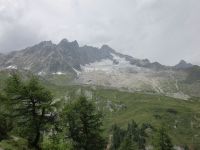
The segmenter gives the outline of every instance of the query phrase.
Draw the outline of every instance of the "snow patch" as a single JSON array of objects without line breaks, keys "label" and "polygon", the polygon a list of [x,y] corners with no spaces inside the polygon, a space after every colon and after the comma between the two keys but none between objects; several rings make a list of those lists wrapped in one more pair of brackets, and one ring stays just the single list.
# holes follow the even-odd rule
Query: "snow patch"
[{"label": "snow patch", "polygon": [[100,71],[111,72],[113,69],[113,62],[111,60],[107,59],[105,59],[101,60],[101,61],[88,64],[87,64],[83,66],[81,64],[81,69],[85,72]]},{"label": "snow patch", "polygon": [[17,66],[13,65],[11,65],[5,68],[9,69],[17,69]]},{"label": "snow patch", "polygon": [[[141,72],[145,72],[149,71],[148,69],[141,67],[139,67],[135,65],[129,64],[131,63],[124,58],[125,57],[120,57],[115,54],[111,53],[112,57],[113,55],[113,60],[111,59],[102,59],[101,61],[90,63],[85,65],[81,65],[81,69],[83,72],[87,72],[102,71],[108,74],[113,73],[125,72],[132,73]],[[113,62],[116,61],[116,63]]]},{"label": "snow patch", "polygon": [[40,76],[46,75],[46,72],[42,71],[37,74]]},{"label": "snow patch", "polygon": [[58,75],[62,75],[66,73],[60,72],[56,72],[51,74]]}]

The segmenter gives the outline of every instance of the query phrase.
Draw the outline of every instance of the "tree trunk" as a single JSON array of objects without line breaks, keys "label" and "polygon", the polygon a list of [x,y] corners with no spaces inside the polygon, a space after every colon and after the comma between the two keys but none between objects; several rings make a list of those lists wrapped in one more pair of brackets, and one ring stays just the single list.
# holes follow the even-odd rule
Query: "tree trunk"
[{"label": "tree trunk", "polygon": [[36,150],[40,150],[41,149],[39,145],[40,136],[40,132],[37,128],[37,132],[35,138],[33,142],[33,146]]}]

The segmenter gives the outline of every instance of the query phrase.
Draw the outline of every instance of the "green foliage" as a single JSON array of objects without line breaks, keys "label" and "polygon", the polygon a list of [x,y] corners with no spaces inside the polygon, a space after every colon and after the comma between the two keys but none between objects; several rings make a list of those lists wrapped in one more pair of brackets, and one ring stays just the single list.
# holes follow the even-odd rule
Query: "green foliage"
[{"label": "green foliage", "polygon": [[22,136],[26,138],[27,138],[30,147],[33,147],[37,149],[40,149],[39,144],[41,140],[41,134],[43,133],[45,129],[45,125],[52,121],[52,114],[51,116],[52,108],[52,100],[53,100],[50,92],[40,85],[39,82],[37,78],[33,76],[27,83],[22,82],[22,81],[18,75],[15,74],[9,78],[6,86],[5,91],[9,100],[9,103],[12,107],[12,114],[16,119],[18,128],[19,127],[20,127]]},{"label": "green foliage", "polygon": [[9,137],[8,134],[12,129],[13,128],[12,123],[12,121],[8,118],[6,116],[0,115],[0,141],[4,139],[7,139]]},{"label": "green foliage", "polygon": [[186,145],[184,145],[184,150],[189,150],[189,147]]},{"label": "green foliage", "polygon": [[72,148],[71,143],[68,141],[67,141],[65,137],[59,134],[53,134],[53,135],[46,137],[45,138],[42,144],[42,149],[45,150],[71,150]]},{"label": "green foliage", "polygon": [[[147,122],[151,123],[156,129],[163,123],[167,124],[167,133],[171,138],[174,145],[187,145],[187,148],[194,148],[199,149],[200,147],[199,143],[200,139],[199,132],[200,134],[199,122],[200,124],[200,114],[199,116],[200,108],[199,97],[193,98],[187,101],[183,101],[162,95],[153,94],[137,93],[124,92],[113,89],[106,89],[102,87],[95,87],[75,85],[75,86],[64,85],[60,86],[52,84],[42,77],[41,77],[43,85],[49,89],[56,96],[56,100],[60,101],[60,105],[55,109],[56,113],[60,113],[65,105],[79,96],[78,93],[79,89],[81,89],[83,94],[85,89],[86,90],[93,93],[92,94],[93,99],[97,106],[99,110],[102,110],[105,115],[103,124],[105,129],[104,135],[109,137],[109,130],[113,124],[117,124],[121,129],[125,129],[126,125],[133,119],[137,122],[141,129],[141,124]],[[15,83],[21,83],[19,84],[14,84],[14,86],[10,86],[10,90],[7,91],[9,98],[13,103],[5,103],[0,100],[0,106],[1,122],[2,131],[6,131],[6,135],[2,138],[8,138],[13,135],[18,137],[20,136],[28,139],[28,135],[31,135],[33,131],[27,129],[26,121],[25,112],[23,116],[16,108],[23,108],[23,104],[21,104],[19,96],[17,90],[19,91],[24,90],[23,87],[28,85],[29,80],[26,82],[22,82],[20,78],[17,77]],[[56,145],[62,145],[63,141],[68,144],[69,143],[65,136],[57,136],[55,141],[49,137],[52,127],[44,125],[44,126],[41,132],[42,136],[40,143],[50,145],[47,149],[53,146],[56,150]],[[111,112],[107,106],[108,100],[113,107],[117,104],[122,104],[127,108],[123,109],[115,109]],[[9,77],[8,74],[1,76],[0,74],[0,90],[6,86],[2,81]],[[10,131],[11,127],[7,132],[5,129],[6,125],[2,125],[4,121],[13,126],[14,126],[14,130]],[[147,144],[151,143],[152,138],[145,138]],[[192,87],[193,83],[190,88],[198,92],[199,87]],[[123,140],[127,137],[125,135],[122,141],[118,148],[121,147],[122,143],[127,143]],[[59,118],[59,125],[62,121],[62,118],[63,117]],[[6,113],[1,113],[6,111],[5,110],[13,113]],[[10,77],[8,82],[4,83],[12,82]],[[42,134],[45,128],[45,135]],[[64,128],[69,128],[66,124]],[[12,114],[12,116],[8,116],[8,114]],[[8,144],[12,144],[11,142],[7,142]],[[196,77],[194,81],[197,81]],[[61,82],[64,79],[60,79]],[[193,82],[196,84],[199,82]],[[16,134],[16,130],[19,134]],[[12,108],[8,107],[12,106]],[[62,131],[66,133],[68,132]],[[139,144],[135,142],[137,145]],[[5,140],[1,141],[4,142]]]},{"label": "green foliage", "polygon": [[153,145],[155,150],[173,150],[173,146],[170,138],[167,134],[166,130],[162,127],[163,128],[160,128],[157,132],[154,137]]},{"label": "green foliage", "polygon": [[8,113],[9,106],[8,108],[6,102],[7,100],[5,96],[4,98],[4,96],[0,94],[0,141],[4,139],[7,139],[9,137],[8,134],[12,129],[13,127],[12,120]]},{"label": "green foliage", "polygon": [[149,124],[142,124],[141,127],[137,125],[135,121],[130,122],[132,123],[128,123],[128,126],[126,130],[124,130],[120,128],[116,125],[115,124],[112,128],[112,139],[111,150],[126,149],[143,149],[143,150],[145,149],[146,139],[148,136],[145,129],[152,128]]},{"label": "green foliage", "polygon": [[120,145],[124,139],[124,137],[126,133],[126,131],[122,129],[115,124],[112,126],[112,139],[111,143],[112,141],[111,146],[111,150],[115,150],[119,148],[120,146]]},{"label": "green foliage", "polygon": [[34,150],[27,147],[27,141],[21,138],[14,137],[10,139],[2,140],[0,143],[0,149],[2,148],[4,150]]},{"label": "green foliage", "polygon": [[104,142],[105,142],[101,135],[102,131],[101,127],[102,125],[102,115],[101,113],[96,111],[95,107],[91,102],[87,101],[85,97],[80,97],[80,99],[66,108],[66,121],[65,123],[69,130],[68,135],[72,140],[73,146],[74,149],[79,150],[100,150],[104,148]]},{"label": "green foliage", "polygon": [[134,141],[128,137],[125,137],[119,148],[119,150],[138,150],[138,147],[135,141]]},{"label": "green foliage", "polygon": [[146,132],[146,129],[151,128],[152,128],[152,126],[148,124],[143,123],[141,126],[141,127],[136,128],[136,132],[137,130],[136,134],[131,135],[134,137],[135,135],[135,139],[137,140],[135,140],[138,144],[139,149],[141,149],[145,150],[146,138],[148,138],[148,136]]}]

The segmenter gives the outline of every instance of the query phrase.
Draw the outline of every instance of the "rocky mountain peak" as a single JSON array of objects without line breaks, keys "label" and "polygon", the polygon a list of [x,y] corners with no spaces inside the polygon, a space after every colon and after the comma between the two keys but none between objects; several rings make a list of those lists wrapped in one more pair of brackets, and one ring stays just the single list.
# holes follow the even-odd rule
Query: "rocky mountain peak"
[{"label": "rocky mountain peak", "polygon": [[146,64],[150,63],[151,62],[147,59],[143,59],[142,61]]},{"label": "rocky mountain peak", "polygon": [[78,42],[75,40],[76,41],[72,41],[71,44],[72,46],[73,44],[73,46],[78,48],[79,46]]},{"label": "rocky mountain peak", "polygon": [[184,60],[180,60],[180,62],[176,65],[175,66],[176,69],[185,69],[189,68],[193,66],[191,63],[188,63]]},{"label": "rocky mountain peak", "polygon": [[58,46],[62,47],[62,48],[66,49],[70,48],[71,49],[78,49],[79,47],[79,45],[77,41],[76,40],[71,42],[70,43],[67,39],[63,39],[59,42]]},{"label": "rocky mountain peak", "polygon": [[[71,72],[76,73],[75,69],[80,71],[82,66],[87,65],[93,63],[101,62],[106,60],[107,62],[102,63],[106,63],[109,61],[117,61],[118,58],[122,62],[129,62],[131,65],[139,67],[146,68],[153,70],[163,70],[168,68],[156,62],[152,63],[147,59],[141,60],[143,59],[136,59],[131,56],[122,54],[116,51],[107,45],[102,45],[102,47],[98,48],[90,46],[86,46],[80,47],[76,40],[71,42],[66,39],[62,39],[58,44],[55,44],[50,41],[43,41],[36,45],[27,48],[20,51],[16,51],[3,56],[0,55],[0,68],[6,68],[10,66],[16,66],[16,68],[30,70],[35,73],[50,73],[63,72],[61,73]],[[180,68],[191,66],[191,64],[188,64],[184,61],[182,61],[175,67]]]},{"label": "rocky mountain peak", "polygon": [[189,64],[184,60],[180,60],[179,64]]},{"label": "rocky mountain peak", "polygon": [[64,38],[65,39],[63,39],[57,44],[60,45],[65,45],[69,43],[69,41],[68,40]]},{"label": "rocky mountain peak", "polygon": [[99,49],[104,50],[105,50],[113,52],[114,50],[108,45],[101,45],[103,46]]},{"label": "rocky mountain peak", "polygon": [[43,41],[39,43],[38,46],[46,47],[47,46],[52,46],[53,45],[52,41]]}]

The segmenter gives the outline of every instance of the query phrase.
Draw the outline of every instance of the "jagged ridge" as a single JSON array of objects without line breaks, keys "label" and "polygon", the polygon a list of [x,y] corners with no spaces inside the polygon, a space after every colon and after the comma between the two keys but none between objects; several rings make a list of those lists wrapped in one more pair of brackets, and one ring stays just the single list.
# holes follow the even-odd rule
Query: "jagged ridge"
[{"label": "jagged ridge", "polygon": [[100,48],[90,46],[86,46],[80,47],[77,41],[70,42],[66,39],[62,39],[59,44],[54,44],[50,41],[44,41],[36,45],[27,48],[20,51],[16,51],[12,52],[7,55],[0,55],[0,67],[2,68],[23,69],[30,70],[35,73],[44,73],[49,74],[47,73],[64,72],[73,72],[75,73],[74,69],[81,71],[81,65],[87,64],[100,61],[104,59],[108,59],[114,61],[115,61],[112,54],[114,54],[125,59],[130,62],[130,64],[148,68],[157,69],[165,69],[166,67],[156,62],[151,64],[147,59],[143,60],[137,59],[130,56],[119,53],[114,50],[107,45],[104,45]]}]

